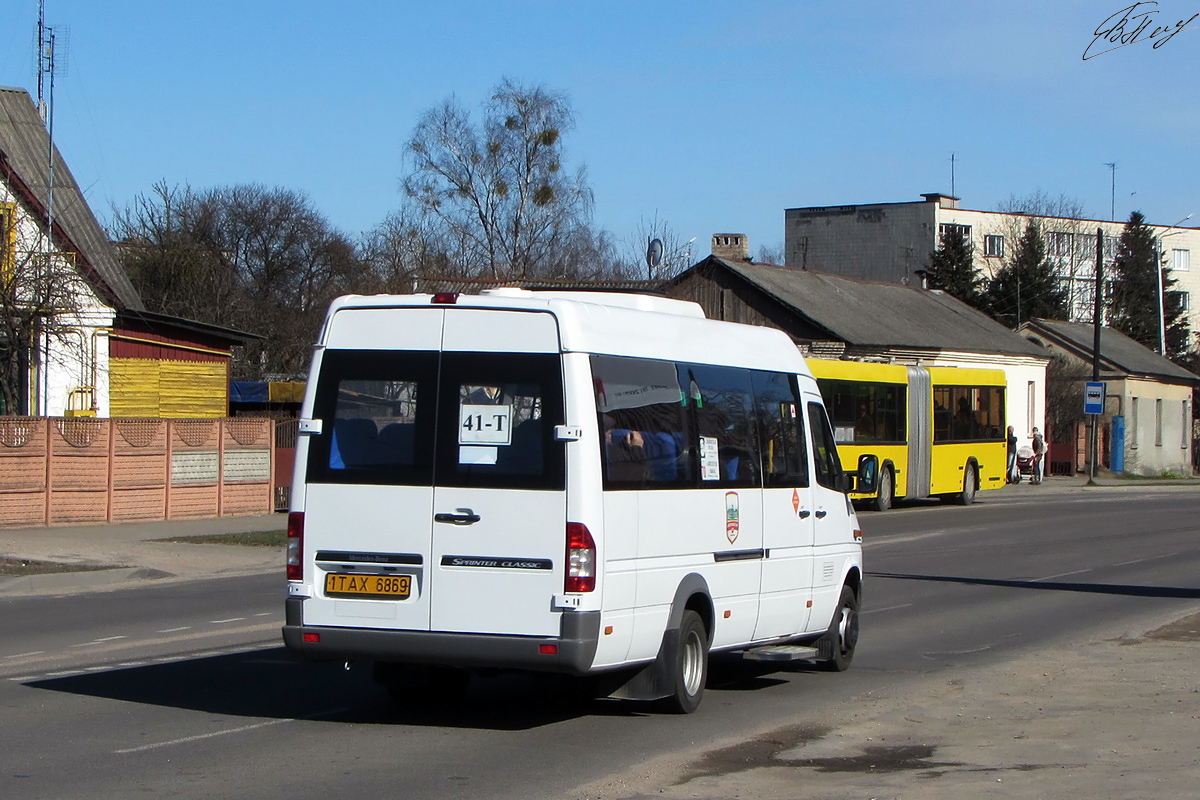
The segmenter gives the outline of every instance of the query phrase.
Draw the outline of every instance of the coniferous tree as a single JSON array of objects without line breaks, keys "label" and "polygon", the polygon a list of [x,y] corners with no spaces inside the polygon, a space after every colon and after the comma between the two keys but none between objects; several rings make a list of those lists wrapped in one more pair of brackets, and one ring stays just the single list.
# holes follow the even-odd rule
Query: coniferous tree
[{"label": "coniferous tree", "polygon": [[1113,266],[1111,292],[1108,302],[1109,321],[1111,326],[1156,352],[1160,351],[1160,288],[1162,293],[1162,308],[1166,331],[1166,357],[1174,359],[1182,357],[1191,344],[1185,312],[1172,288],[1175,283],[1161,262],[1159,242],[1139,211],[1133,211],[1122,232]]},{"label": "coniferous tree", "polygon": [[974,249],[973,244],[958,227],[950,227],[940,235],[940,247],[930,253],[930,266],[928,272],[928,288],[941,290],[973,306],[980,306],[983,281],[974,265]]},{"label": "coniferous tree", "polygon": [[1031,318],[1068,319],[1068,292],[1056,274],[1047,254],[1047,248],[1040,227],[1031,219],[1008,257],[989,283],[984,294],[984,307],[993,318],[1014,328]]}]

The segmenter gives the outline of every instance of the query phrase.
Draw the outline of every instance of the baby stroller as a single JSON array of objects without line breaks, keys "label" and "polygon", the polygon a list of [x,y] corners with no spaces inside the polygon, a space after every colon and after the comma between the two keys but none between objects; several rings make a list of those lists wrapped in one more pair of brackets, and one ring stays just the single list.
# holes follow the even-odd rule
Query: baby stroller
[{"label": "baby stroller", "polygon": [[1029,445],[1023,445],[1017,448],[1016,457],[1016,482],[1019,483],[1024,477],[1028,476],[1032,485],[1039,482],[1037,466],[1042,456],[1035,454]]}]

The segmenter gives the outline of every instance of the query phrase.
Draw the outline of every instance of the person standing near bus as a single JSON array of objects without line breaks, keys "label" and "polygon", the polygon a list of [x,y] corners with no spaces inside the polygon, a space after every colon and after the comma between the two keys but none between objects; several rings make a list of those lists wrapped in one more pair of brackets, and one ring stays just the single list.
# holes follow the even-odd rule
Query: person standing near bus
[{"label": "person standing near bus", "polygon": [[1032,448],[1034,456],[1033,463],[1033,473],[1031,479],[1031,484],[1040,484],[1042,479],[1044,454],[1046,450],[1044,439],[1037,427],[1032,428]]},{"label": "person standing near bus", "polygon": [[1016,437],[1014,426],[1010,425],[1007,428],[1007,464],[1006,481],[1010,484],[1017,482],[1016,462],[1018,437]]}]

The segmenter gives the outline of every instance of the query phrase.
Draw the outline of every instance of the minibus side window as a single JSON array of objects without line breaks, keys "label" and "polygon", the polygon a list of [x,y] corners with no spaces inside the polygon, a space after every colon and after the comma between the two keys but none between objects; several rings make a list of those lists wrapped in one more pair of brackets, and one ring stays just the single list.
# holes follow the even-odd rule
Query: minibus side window
[{"label": "minibus side window", "polygon": [[835,444],[832,430],[824,409],[820,403],[810,402],[807,407],[813,443],[813,452],[816,482],[825,488],[837,489],[838,477],[842,471]]},{"label": "minibus side window", "polygon": [[802,408],[794,376],[778,373],[754,371],[752,377],[759,428],[759,448],[765,487],[807,487],[809,483],[808,461],[805,446],[804,428],[799,409]]},{"label": "minibus side window", "polygon": [[753,391],[749,372],[743,369],[700,365],[684,365],[680,370],[686,382],[689,406],[695,418],[700,487],[761,487],[758,434]]},{"label": "minibus side window", "polygon": [[694,486],[689,427],[676,364],[668,361],[602,356],[593,356],[591,360],[602,452],[603,482],[605,489],[646,489],[689,488]]}]

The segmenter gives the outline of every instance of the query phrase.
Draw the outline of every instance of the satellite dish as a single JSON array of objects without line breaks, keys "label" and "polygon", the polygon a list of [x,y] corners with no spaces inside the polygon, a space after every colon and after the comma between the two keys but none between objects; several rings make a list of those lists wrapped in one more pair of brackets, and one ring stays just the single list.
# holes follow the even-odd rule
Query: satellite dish
[{"label": "satellite dish", "polygon": [[646,253],[646,263],[651,269],[655,269],[661,265],[664,253],[664,246],[661,239],[655,238],[649,241]]}]

